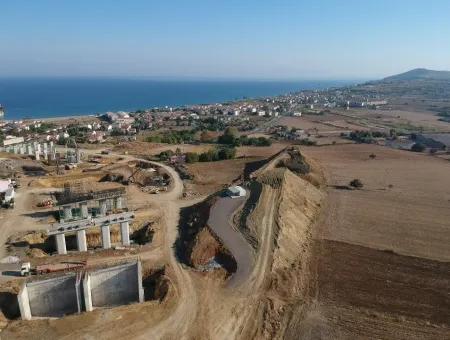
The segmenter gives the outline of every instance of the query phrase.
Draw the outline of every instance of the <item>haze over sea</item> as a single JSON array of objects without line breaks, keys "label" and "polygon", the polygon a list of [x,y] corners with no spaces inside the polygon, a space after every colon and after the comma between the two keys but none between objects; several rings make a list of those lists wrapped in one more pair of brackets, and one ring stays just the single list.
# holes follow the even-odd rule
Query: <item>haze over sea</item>
[{"label": "haze over sea", "polygon": [[352,83],[351,81],[252,81],[210,80],[172,80],[138,79],[86,78],[39,78],[32,79],[22,78],[8,79],[0,79],[0,103],[4,106],[6,113],[4,119],[9,120],[16,120],[26,118],[47,118],[94,114],[120,110],[129,111],[166,106],[179,106],[195,104],[216,103],[246,98],[271,96],[309,89],[323,89],[329,87],[340,86]]}]

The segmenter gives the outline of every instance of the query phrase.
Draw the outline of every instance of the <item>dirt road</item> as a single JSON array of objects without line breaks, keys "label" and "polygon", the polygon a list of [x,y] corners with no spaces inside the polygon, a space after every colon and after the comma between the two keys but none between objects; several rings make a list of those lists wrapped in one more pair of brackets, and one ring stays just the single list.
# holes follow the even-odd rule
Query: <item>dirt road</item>
[{"label": "dirt road", "polygon": [[230,220],[238,207],[242,205],[248,196],[239,198],[223,197],[219,198],[211,208],[208,224],[211,228],[222,241],[224,245],[233,255],[237,263],[237,269],[236,271],[228,282],[228,287],[233,287],[238,286],[244,282],[250,274],[253,262],[253,252],[251,246],[245,239],[242,234],[233,228],[230,223]]}]

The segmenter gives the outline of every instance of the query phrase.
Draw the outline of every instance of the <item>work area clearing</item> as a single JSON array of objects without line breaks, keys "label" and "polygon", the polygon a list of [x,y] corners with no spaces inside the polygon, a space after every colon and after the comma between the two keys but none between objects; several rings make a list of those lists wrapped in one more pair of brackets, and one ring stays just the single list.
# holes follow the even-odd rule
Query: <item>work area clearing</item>
[{"label": "work area clearing", "polygon": [[88,270],[37,281],[24,282],[18,295],[18,302],[22,320],[29,320],[35,317],[62,317],[66,315],[80,313],[84,311],[91,311],[96,308],[111,307],[133,303],[139,303],[144,301],[144,291],[142,285],[142,275],[141,262],[138,260],[105,268]]}]

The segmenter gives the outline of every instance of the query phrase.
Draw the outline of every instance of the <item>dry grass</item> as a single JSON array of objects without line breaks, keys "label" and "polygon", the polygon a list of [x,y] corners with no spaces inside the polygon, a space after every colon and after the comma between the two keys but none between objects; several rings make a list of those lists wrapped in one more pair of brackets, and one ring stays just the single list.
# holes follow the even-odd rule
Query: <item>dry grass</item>
[{"label": "dry grass", "polygon": [[[315,148],[303,148],[305,154],[315,159],[325,167],[329,186],[347,185],[353,178],[359,178],[364,184],[364,189],[351,191],[329,188],[328,212],[323,231],[323,236],[330,239],[382,249],[388,249],[402,254],[446,261],[450,260],[450,232],[448,228],[450,219],[450,210],[448,206],[450,198],[450,179],[448,162],[430,156],[403,151],[393,150],[372,145],[360,145],[352,144]],[[369,157],[371,153],[377,155],[373,161]]]}]

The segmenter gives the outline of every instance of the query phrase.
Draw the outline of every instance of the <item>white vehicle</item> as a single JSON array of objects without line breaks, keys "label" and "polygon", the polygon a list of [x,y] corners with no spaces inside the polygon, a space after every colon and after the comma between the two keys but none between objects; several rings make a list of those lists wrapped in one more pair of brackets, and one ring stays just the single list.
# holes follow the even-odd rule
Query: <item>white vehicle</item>
[{"label": "white vehicle", "polygon": [[31,266],[30,262],[24,262],[23,264],[22,262],[21,269],[21,276],[29,276],[30,274]]}]

